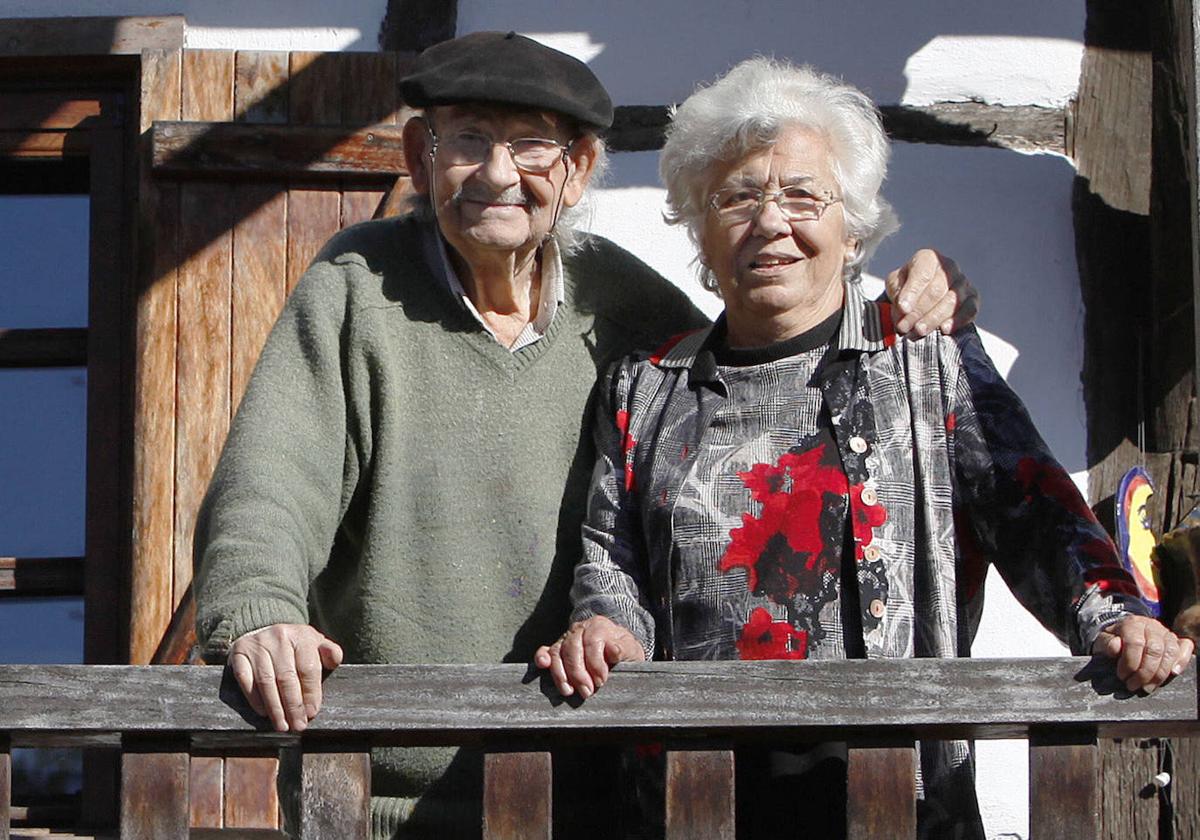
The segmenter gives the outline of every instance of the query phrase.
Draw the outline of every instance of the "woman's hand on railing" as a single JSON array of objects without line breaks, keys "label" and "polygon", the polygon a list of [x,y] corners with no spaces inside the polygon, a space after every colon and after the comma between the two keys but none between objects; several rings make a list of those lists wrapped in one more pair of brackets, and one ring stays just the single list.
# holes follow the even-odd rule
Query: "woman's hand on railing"
[{"label": "woman's hand on railing", "polygon": [[553,644],[540,647],[534,655],[534,665],[547,670],[561,695],[570,696],[578,691],[580,697],[585,700],[594,694],[607,680],[611,666],[621,661],[644,661],[645,655],[641,645],[630,631],[603,616],[595,616],[575,623]]},{"label": "woman's hand on railing", "polygon": [[1093,646],[1093,653],[1105,655],[1117,660],[1117,674],[1131,692],[1141,690],[1151,693],[1172,676],[1182,673],[1193,655],[1195,647],[1191,639],[1178,637],[1160,622],[1148,617],[1133,615],[1110,625],[1100,632]]},{"label": "woman's hand on railing", "polygon": [[270,720],[277,731],[302,732],[321,707],[323,669],[331,671],[341,664],[344,653],[339,645],[308,624],[275,624],[244,634],[234,641],[230,648],[228,663],[239,686],[254,711]]}]

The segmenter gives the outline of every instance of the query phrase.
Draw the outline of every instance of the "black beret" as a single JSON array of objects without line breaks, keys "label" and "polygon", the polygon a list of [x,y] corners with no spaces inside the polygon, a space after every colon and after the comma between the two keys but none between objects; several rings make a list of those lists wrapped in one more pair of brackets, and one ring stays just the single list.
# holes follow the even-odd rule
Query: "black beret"
[{"label": "black beret", "polygon": [[401,93],[406,103],[418,107],[475,102],[486,102],[556,112],[572,118],[581,124],[603,129],[612,125],[613,107],[608,93],[586,64],[568,55],[513,32],[477,32],[430,46],[417,57],[414,71],[401,81]]}]

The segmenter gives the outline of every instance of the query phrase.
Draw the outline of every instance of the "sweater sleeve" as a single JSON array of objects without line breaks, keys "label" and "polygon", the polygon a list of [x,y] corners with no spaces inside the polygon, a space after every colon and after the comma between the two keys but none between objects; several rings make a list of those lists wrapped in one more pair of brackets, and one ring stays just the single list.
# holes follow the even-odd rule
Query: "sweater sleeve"
[{"label": "sweater sleeve", "polygon": [[1018,600],[1077,654],[1088,653],[1100,629],[1130,613],[1145,614],[1133,580],[1121,566],[1114,546],[1063,467],[1058,463],[1034,427],[1025,407],[992,365],[974,328],[967,328],[944,346],[957,351],[956,373],[947,414],[947,427],[953,430],[957,504],[970,532],[962,541],[965,563],[979,563],[976,552],[993,562]]},{"label": "sweater sleeve", "polygon": [[586,517],[582,528],[583,556],[576,569],[571,594],[573,609],[571,621],[580,621],[596,615],[602,615],[629,629],[639,641],[648,660],[653,658],[655,643],[655,624],[646,602],[648,580],[643,538],[635,501],[636,491],[632,477],[633,441],[629,434],[629,377],[626,363],[616,363],[601,381],[593,425],[597,456],[589,493]]},{"label": "sweater sleeve", "polygon": [[308,586],[326,564],[346,499],[356,480],[356,462],[347,443],[346,399],[344,391],[342,342],[348,293],[345,272],[353,268],[319,257],[294,290],[269,337],[246,389],[198,517],[194,546],[197,637],[206,661],[222,662],[233,640],[246,633],[275,623],[308,623]]}]

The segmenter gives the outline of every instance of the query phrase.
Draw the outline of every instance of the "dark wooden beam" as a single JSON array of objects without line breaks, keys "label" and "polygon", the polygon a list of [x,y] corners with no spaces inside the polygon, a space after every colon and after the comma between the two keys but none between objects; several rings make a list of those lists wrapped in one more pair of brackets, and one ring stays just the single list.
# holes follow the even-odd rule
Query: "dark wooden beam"
[{"label": "dark wooden beam", "polygon": [[277,178],[371,178],[391,180],[406,172],[403,158],[402,126],[381,126],[357,130],[336,127],[194,122],[154,122],[152,129],[152,166],[155,174],[183,177],[220,175]]},{"label": "dark wooden beam", "polygon": [[431,45],[455,37],[457,24],[457,0],[389,0],[379,36],[380,49],[391,51],[420,51]]},{"label": "dark wooden beam", "polygon": [[185,18],[181,16],[134,17],[65,17],[0,19],[0,56],[49,56],[138,54],[145,49],[180,49],[184,43]]},{"label": "dark wooden beam", "polygon": [[[1094,727],[1119,733],[1134,730],[1145,736],[1197,730],[1196,666],[1148,697],[1129,696],[1117,681],[1112,665],[1080,658],[1016,660],[910,660],[802,662],[627,663],[620,666],[602,691],[582,705],[560,699],[546,677],[529,673],[525,665],[460,665],[344,666],[327,677],[322,712],[304,734],[305,742],[360,737],[379,743],[471,743],[488,736],[555,735],[655,738],[710,733],[717,738],[732,732],[800,741],[882,736],[889,728],[902,727],[920,737],[1018,737],[1039,725]],[[205,732],[212,744],[244,742],[248,733],[260,747],[295,740],[262,731],[267,725],[246,706],[235,683],[218,667],[172,666],[54,666],[0,665],[0,732],[10,732],[17,746],[42,744],[46,732],[63,732],[55,741],[96,743],[115,733],[142,736],[178,732]]]},{"label": "dark wooden beam", "polygon": [[43,329],[0,329],[0,367],[64,367],[83,366],[87,364],[88,328],[47,328]]},{"label": "dark wooden beam", "polygon": [[25,597],[30,596],[78,596],[83,594],[84,584],[84,557],[30,558],[0,557],[0,597],[7,596]]}]

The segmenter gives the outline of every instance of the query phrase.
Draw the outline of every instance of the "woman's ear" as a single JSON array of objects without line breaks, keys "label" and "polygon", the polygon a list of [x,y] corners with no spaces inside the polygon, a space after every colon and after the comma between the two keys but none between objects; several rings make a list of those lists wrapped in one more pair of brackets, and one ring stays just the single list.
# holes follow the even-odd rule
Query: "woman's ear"
[{"label": "woman's ear", "polygon": [[563,191],[563,205],[572,208],[582,199],[589,183],[599,155],[598,141],[594,136],[586,135],[572,142],[568,155],[571,165]]},{"label": "woman's ear", "polygon": [[429,180],[431,176],[431,163],[432,139],[425,116],[418,115],[410,118],[403,128],[402,137],[405,162],[414,188],[418,194],[425,195],[429,193]]}]

